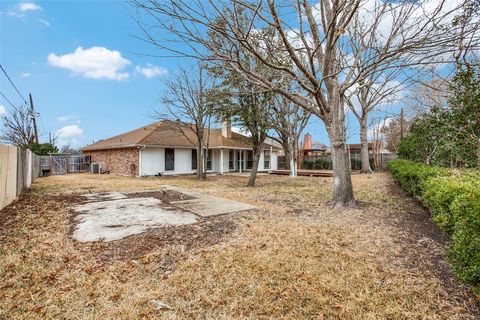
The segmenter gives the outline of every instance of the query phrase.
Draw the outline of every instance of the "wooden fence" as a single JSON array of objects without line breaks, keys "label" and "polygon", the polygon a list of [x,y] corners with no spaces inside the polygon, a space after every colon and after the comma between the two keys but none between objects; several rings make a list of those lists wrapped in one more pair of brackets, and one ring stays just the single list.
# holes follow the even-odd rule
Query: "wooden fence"
[{"label": "wooden fence", "polygon": [[39,157],[32,153],[30,150],[17,147],[0,144],[0,210],[12,202],[18,195],[31,186],[34,180],[39,176],[40,170],[40,162]]},{"label": "wooden fence", "polygon": [[40,156],[40,173],[42,176],[51,175],[61,175],[69,173],[73,173],[88,172],[90,169],[90,156],[80,155],[56,154],[52,154],[47,156]]}]

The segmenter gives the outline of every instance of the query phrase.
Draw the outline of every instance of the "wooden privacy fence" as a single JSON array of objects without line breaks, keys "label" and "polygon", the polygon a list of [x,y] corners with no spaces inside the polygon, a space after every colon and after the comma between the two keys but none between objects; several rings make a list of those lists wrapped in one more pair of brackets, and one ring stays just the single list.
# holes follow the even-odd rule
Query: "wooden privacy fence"
[{"label": "wooden privacy fence", "polygon": [[27,188],[31,187],[32,183],[40,175],[40,158],[27,149],[0,144],[0,210],[9,204],[21,193]]},{"label": "wooden privacy fence", "polygon": [[56,154],[52,154],[47,156],[40,156],[40,167],[41,175],[45,176],[48,175],[61,175],[69,173],[73,173],[88,172],[90,169],[90,156],[80,155]]}]

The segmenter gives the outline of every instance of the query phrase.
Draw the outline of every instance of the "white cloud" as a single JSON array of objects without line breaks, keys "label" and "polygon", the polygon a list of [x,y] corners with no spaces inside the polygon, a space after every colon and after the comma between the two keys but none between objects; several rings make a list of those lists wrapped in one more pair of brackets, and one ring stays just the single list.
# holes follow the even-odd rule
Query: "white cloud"
[{"label": "white cloud", "polygon": [[62,115],[64,116],[59,116],[55,118],[59,123],[64,123],[70,121],[77,122],[75,123],[80,123],[80,121],[76,115]]},{"label": "white cloud", "polygon": [[9,8],[8,8],[4,11],[0,11],[0,15],[6,15],[14,17],[21,18],[25,17],[25,14],[29,12],[41,10],[43,8],[33,2],[20,2],[20,3]]},{"label": "white cloud", "polygon": [[39,22],[47,27],[51,26],[50,25],[50,22],[46,20],[39,18],[38,20]]},{"label": "white cloud", "polygon": [[64,139],[75,138],[83,136],[83,129],[82,129],[77,125],[68,125],[63,127],[56,131],[58,135],[59,139]]},{"label": "white cloud", "polygon": [[22,12],[33,11],[37,11],[42,9],[41,7],[33,2],[23,2],[18,5],[18,11]]},{"label": "white cloud", "polygon": [[7,111],[6,113],[6,108],[2,105],[0,105],[0,116],[2,116],[6,115]]},{"label": "white cloud", "polygon": [[68,145],[72,147],[78,147],[80,144],[80,140],[83,136],[84,130],[77,125],[68,125],[61,128],[56,131],[56,135],[58,136],[58,144],[63,146]]},{"label": "white cloud", "polygon": [[26,78],[30,77],[31,74],[28,72],[21,72],[20,75],[21,77]]},{"label": "white cloud", "polygon": [[151,65],[153,64],[147,64],[147,66],[146,67],[136,66],[135,69],[137,72],[141,74],[147,78],[153,78],[153,77],[166,75],[168,72],[168,70],[162,67]]},{"label": "white cloud", "polygon": [[51,52],[48,56],[48,63],[53,66],[69,70],[75,75],[82,76],[86,78],[118,80],[126,80],[129,76],[129,72],[122,72],[120,71],[132,62],[122,57],[120,52],[115,50],[110,50],[104,47],[92,47],[88,49],[83,49],[82,47],[78,47],[74,53],[59,55]]}]

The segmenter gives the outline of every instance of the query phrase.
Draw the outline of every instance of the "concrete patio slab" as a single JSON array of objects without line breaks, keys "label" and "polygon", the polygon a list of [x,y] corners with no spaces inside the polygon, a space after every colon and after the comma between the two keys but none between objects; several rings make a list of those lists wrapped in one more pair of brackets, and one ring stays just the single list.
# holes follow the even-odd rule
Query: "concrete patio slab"
[{"label": "concrete patio slab", "polygon": [[102,192],[100,193],[94,193],[82,195],[88,200],[86,201],[100,201],[113,200],[124,199],[128,197],[119,192]]},{"label": "concrete patio slab", "polygon": [[[206,194],[191,190],[165,185],[159,190],[146,190],[125,193],[115,192],[109,192],[95,193],[83,195],[87,202],[71,207],[75,213],[74,220],[76,225],[73,234],[74,239],[80,242],[99,241],[111,241],[118,240],[131,235],[142,233],[151,228],[169,225],[177,226],[181,225],[192,224],[198,221],[199,217],[207,217],[255,209],[255,206]],[[173,195],[168,196],[168,191],[174,191]],[[171,200],[173,199],[185,199],[183,200]]]},{"label": "concrete patio slab", "polygon": [[150,228],[167,225],[182,225],[196,223],[197,217],[193,214],[163,203],[159,200],[154,198],[135,198],[133,199],[126,199],[92,202],[74,206],[73,210],[80,214],[75,217],[77,226],[72,236],[79,242],[98,241],[111,241],[121,239],[127,236],[141,233]]},{"label": "concrete patio slab", "polygon": [[168,190],[172,190],[186,194],[195,198],[194,199],[178,201],[172,201],[171,204],[196,214],[203,217],[207,217],[249,210],[257,209],[257,207],[249,204],[205,194],[191,190],[166,185],[162,187]]}]

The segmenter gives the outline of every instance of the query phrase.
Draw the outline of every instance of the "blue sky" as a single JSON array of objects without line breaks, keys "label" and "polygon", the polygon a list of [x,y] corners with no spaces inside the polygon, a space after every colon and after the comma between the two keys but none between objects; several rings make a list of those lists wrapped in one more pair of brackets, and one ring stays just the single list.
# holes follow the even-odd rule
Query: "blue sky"
[{"label": "blue sky", "polygon": [[[46,141],[49,132],[60,134],[58,145],[69,144],[74,148],[142,126],[152,121],[153,109],[160,108],[159,100],[164,80],[176,73],[179,63],[195,63],[174,58],[158,58],[145,56],[155,51],[153,47],[134,37],[140,35],[140,31],[131,16],[132,8],[126,2],[108,1],[1,1],[0,6],[0,62],[25,98],[32,93],[37,111],[41,114],[39,125],[42,140]],[[326,133],[320,120],[313,118],[306,131],[313,135],[313,140],[328,144]],[[0,78],[0,90],[15,104],[21,104],[22,100],[11,86],[3,74]],[[358,142],[356,120],[350,119],[350,142]],[[12,110],[8,103],[0,96],[0,113]]]}]

